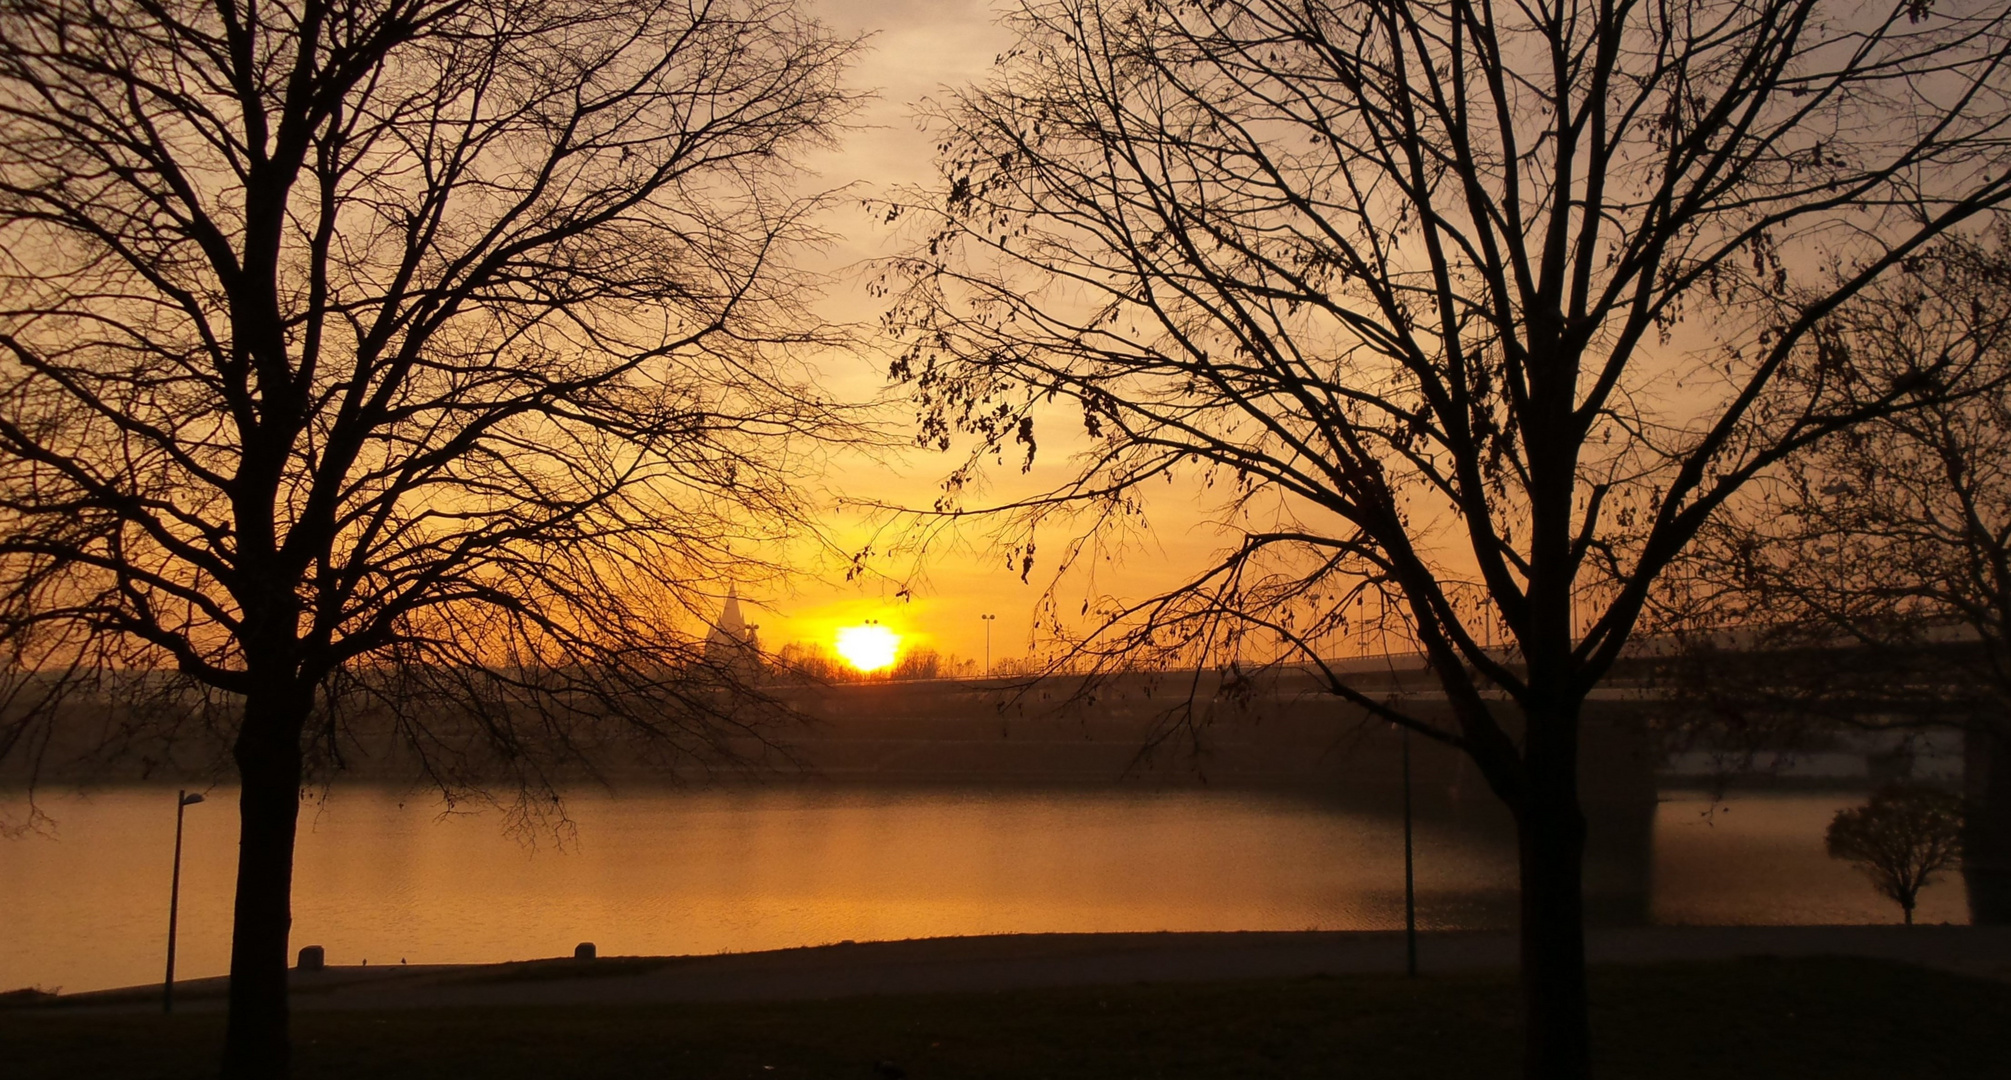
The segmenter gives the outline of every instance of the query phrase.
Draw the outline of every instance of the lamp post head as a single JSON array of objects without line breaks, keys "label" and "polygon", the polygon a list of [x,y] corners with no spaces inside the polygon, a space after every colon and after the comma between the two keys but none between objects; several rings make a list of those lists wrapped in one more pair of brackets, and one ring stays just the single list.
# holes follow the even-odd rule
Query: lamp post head
[{"label": "lamp post head", "polygon": [[205,801],[204,795],[197,793],[185,793],[180,798],[180,806],[188,806],[198,804]]}]

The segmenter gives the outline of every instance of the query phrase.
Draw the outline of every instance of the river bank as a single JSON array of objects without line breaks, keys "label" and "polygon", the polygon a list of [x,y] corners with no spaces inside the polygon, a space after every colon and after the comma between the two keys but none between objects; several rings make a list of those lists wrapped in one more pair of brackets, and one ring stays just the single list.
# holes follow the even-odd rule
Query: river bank
[{"label": "river bank", "polygon": [[[705,956],[558,958],[495,964],[338,966],[293,974],[294,1006],[302,1012],[818,1000],[855,997],[980,993],[1071,987],[1298,978],[1403,972],[1406,946],[1402,932],[1224,932],[1214,933],[1017,934],[857,943]],[[1845,957],[1905,963],[1963,976],[2011,982],[2011,927],[1936,926],[1602,927],[1588,931],[1588,961],[1596,965],[1642,965],[1761,958]],[[1517,960],[1513,934],[1482,932],[1424,932],[1418,941],[1420,971],[1435,974],[1510,970]],[[40,998],[35,1013],[142,1012],[158,1008],[159,986],[140,986]],[[227,978],[177,981],[177,1009],[196,1012],[221,1008]]]}]

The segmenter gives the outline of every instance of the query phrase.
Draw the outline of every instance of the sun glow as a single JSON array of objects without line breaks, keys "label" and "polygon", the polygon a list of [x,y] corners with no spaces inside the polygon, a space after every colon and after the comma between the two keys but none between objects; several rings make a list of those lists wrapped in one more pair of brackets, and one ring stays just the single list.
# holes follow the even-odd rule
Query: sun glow
[{"label": "sun glow", "polygon": [[861,672],[877,671],[893,666],[898,650],[899,637],[886,627],[876,624],[840,628],[837,633],[836,649],[845,660]]}]

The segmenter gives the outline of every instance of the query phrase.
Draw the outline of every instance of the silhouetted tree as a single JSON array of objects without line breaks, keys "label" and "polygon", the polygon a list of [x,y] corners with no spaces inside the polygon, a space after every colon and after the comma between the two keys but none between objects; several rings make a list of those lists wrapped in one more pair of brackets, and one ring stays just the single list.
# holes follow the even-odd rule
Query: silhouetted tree
[{"label": "silhouetted tree", "polygon": [[1948,231],[2005,202],[2006,12],[2001,2],[1859,6],[1816,0],[1713,0],[1675,5],[1279,0],[1030,0],[1009,17],[1018,39],[994,77],[939,109],[941,185],[887,208],[922,218],[916,249],[888,269],[889,325],[908,342],[892,373],[917,387],[923,441],[948,448],[963,434],[977,445],[949,479],[938,519],[953,519],[993,456],[1035,454],[1037,422],[1067,406],[1083,432],[1063,483],[1011,503],[1014,568],[1029,573],[1043,526],[1068,532],[1061,565],[1140,522],[1155,484],[1221,485],[1224,518],[1242,537],[1217,563],[1142,602],[1099,601],[1085,653],[1175,653],[1195,662],[1237,652],[1330,654],[1313,646],[1369,616],[1426,655],[1457,720],[1442,728],[1327,669],[1327,686],[1372,714],[1463,749],[1514,814],[1520,839],[1526,1075],[1551,1080],[1588,1075],[1581,876],[1586,827],[1576,777],[1582,704],[1626,647],[1651,586],[1715,512],[1753,477],[1826,434],[1908,405],[1917,387],[1959,375],[1937,365],[1891,380],[1831,348],[1816,329],[1840,305]]},{"label": "silhouetted tree", "polygon": [[960,660],[953,654],[947,657],[932,648],[903,649],[892,666],[871,672],[863,672],[815,643],[792,642],[779,650],[775,657],[776,668],[784,675],[815,683],[844,683],[965,677],[976,674],[976,662]]},{"label": "silhouetted tree", "polygon": [[946,668],[954,671],[954,660],[947,664],[939,651],[931,648],[902,650],[889,674],[892,679],[934,679],[942,677]]},{"label": "silhouetted tree", "polygon": [[292,858],[306,747],[338,753],[341,720],[357,707],[385,712],[435,771],[481,753],[535,783],[550,760],[605,739],[624,738],[662,756],[731,754],[736,720],[687,675],[715,584],[745,549],[801,520],[792,482],[803,442],[844,426],[786,360],[785,347],[819,339],[798,302],[805,282],[783,262],[815,204],[789,196],[788,155],[827,136],[849,104],[836,79],[851,49],[784,0],[278,0],[0,0],[0,625],[14,691],[4,746],[33,747],[69,693],[115,672],[145,685],[179,679],[228,741],[243,795],[224,1076],[278,1077],[288,1072],[286,969]]},{"label": "silhouetted tree", "polygon": [[816,643],[791,642],[777,651],[773,660],[776,671],[785,677],[791,677],[811,682],[833,682],[843,678],[846,664]]},{"label": "silhouetted tree", "polygon": [[1969,816],[1964,871],[1977,921],[2011,922],[2011,383],[2011,265],[2001,237],[1993,247],[1947,245],[1835,317],[1823,332],[1867,366],[1898,374],[1958,353],[1975,357],[1966,381],[1925,394],[1919,408],[1877,418],[1788,459],[1706,532],[1673,585],[1692,609],[1675,606],[1694,639],[1731,635],[1736,648],[1706,648],[1681,688],[1721,702],[1714,727],[1735,740],[1761,732],[1790,739],[1843,726],[1964,730],[1983,766],[1978,808]]},{"label": "silhouetted tree", "polygon": [[1874,794],[1866,805],[1838,811],[1826,832],[1826,848],[1831,857],[1853,861],[1868,875],[1879,892],[1902,906],[1905,924],[1912,925],[1919,891],[1935,880],[1934,875],[1960,863],[1963,805],[1956,795],[1928,788],[1892,785]]}]

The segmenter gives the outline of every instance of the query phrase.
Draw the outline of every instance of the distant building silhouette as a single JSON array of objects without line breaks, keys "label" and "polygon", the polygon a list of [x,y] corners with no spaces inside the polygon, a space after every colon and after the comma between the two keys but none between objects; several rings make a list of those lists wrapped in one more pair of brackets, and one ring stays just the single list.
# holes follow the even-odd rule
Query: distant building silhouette
[{"label": "distant building silhouette", "polygon": [[703,653],[706,664],[747,675],[757,673],[762,666],[758,627],[747,623],[742,613],[737,595],[737,587],[731,587],[718,618],[707,632]]}]

